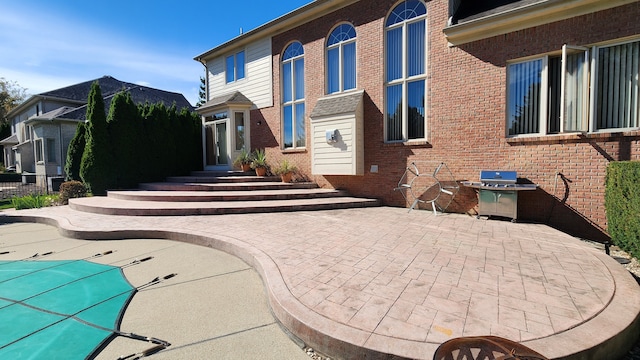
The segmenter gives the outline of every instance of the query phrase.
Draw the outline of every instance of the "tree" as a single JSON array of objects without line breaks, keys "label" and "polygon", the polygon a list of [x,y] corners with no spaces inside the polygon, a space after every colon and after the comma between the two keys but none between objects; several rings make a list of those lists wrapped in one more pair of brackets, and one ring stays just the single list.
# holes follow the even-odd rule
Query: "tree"
[{"label": "tree", "polygon": [[206,97],[206,84],[205,77],[200,77],[199,99],[195,107],[199,107],[205,104],[207,100]]},{"label": "tree", "polygon": [[6,123],[10,120],[7,117],[8,113],[15,107],[25,100],[26,96],[26,89],[19,86],[16,82],[7,80],[0,76],[0,123]]},{"label": "tree", "polygon": [[80,172],[80,167],[86,143],[85,134],[86,128],[84,123],[78,123],[75,135],[69,144],[65,166],[66,181],[76,180],[77,181],[81,181]]},{"label": "tree", "polygon": [[113,97],[107,119],[107,125],[110,145],[114,163],[119,167],[115,172],[114,185],[118,188],[129,188],[135,186],[137,177],[138,161],[137,157],[132,155],[138,153],[136,148],[139,137],[138,126],[140,119],[137,105],[133,101],[130,93],[126,91],[121,91]]},{"label": "tree", "polygon": [[92,84],[88,99],[87,107],[86,142],[85,150],[82,157],[80,172],[81,179],[87,186],[89,191],[95,195],[105,195],[108,187],[112,185],[111,175],[113,171],[110,155],[110,149],[107,129],[106,116],[104,110],[104,103],[98,82],[97,81]]}]

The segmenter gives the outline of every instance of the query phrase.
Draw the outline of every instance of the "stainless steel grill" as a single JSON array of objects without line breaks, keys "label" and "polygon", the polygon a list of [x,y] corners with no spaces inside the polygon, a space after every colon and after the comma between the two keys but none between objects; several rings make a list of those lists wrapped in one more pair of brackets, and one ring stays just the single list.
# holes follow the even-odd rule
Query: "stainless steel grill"
[{"label": "stainless steel grill", "polygon": [[483,216],[498,216],[510,218],[513,223],[517,220],[517,205],[518,191],[527,190],[534,190],[537,188],[535,184],[517,184],[517,171],[491,170],[481,170],[479,182],[462,182],[463,185],[478,189],[478,217]]}]

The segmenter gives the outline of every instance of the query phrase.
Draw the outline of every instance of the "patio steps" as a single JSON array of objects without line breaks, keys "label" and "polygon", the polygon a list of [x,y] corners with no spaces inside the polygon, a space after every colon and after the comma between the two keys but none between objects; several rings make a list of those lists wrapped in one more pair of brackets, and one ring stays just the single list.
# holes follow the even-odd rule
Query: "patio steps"
[{"label": "patio steps", "polygon": [[71,199],[68,204],[72,209],[85,212],[112,215],[157,216],[210,215],[317,210],[342,209],[346,208],[380,206],[379,200],[353,197],[340,190],[318,188],[317,184],[310,182],[286,183],[281,182],[278,177],[261,177],[239,172],[196,172],[189,176],[168,178],[166,182],[140,184],[139,190],[121,191],[109,191],[106,197],[94,197]]}]

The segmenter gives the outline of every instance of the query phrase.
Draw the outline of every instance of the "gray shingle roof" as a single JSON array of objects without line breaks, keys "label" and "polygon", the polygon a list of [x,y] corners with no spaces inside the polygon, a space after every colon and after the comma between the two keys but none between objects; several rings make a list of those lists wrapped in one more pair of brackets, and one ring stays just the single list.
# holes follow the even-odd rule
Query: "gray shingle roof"
[{"label": "gray shingle roof", "polygon": [[[187,101],[184,95],[126,82],[118,80],[110,76],[105,76],[98,79],[88,81],[62,88],[38,94],[38,96],[56,98],[84,102],[85,104],[76,108],[66,108],[64,111],[60,109],[54,110],[57,119],[79,120],[84,121],[86,118],[86,103],[91,86],[96,80],[100,86],[105,105],[105,114],[109,111],[111,100],[115,94],[123,90],[127,90],[131,95],[133,100],[136,104],[153,103],[163,102],[168,108],[174,104],[178,109],[187,108],[193,111],[193,106]],[[37,120],[50,120],[42,117],[46,115],[49,116],[52,112],[38,116]]]},{"label": "gray shingle roof", "polygon": [[0,145],[13,145],[18,144],[18,139],[16,134],[14,134],[2,140],[0,140]]},{"label": "gray shingle roof", "polygon": [[230,93],[221,95],[211,99],[197,109],[203,109],[210,108],[222,105],[236,104],[237,105],[253,105],[252,101],[250,100],[239,91],[237,91]]},{"label": "gray shingle roof", "polygon": [[134,102],[139,103],[143,103],[147,101],[151,103],[164,102],[166,106],[171,106],[175,101],[177,108],[187,107],[191,110],[193,108],[183,95],[179,93],[170,92],[118,80],[110,76],[103,76],[103,77],[39,94],[40,96],[60,98],[65,99],[86,102],[93,82],[97,81],[100,86],[102,96],[106,98],[114,95],[118,92],[124,89],[128,89],[131,93]]},{"label": "gray shingle roof", "polygon": [[353,113],[357,111],[358,107],[362,100],[364,92],[363,91],[359,91],[338,96],[332,96],[319,99],[310,116],[312,118],[316,118],[334,115]]}]

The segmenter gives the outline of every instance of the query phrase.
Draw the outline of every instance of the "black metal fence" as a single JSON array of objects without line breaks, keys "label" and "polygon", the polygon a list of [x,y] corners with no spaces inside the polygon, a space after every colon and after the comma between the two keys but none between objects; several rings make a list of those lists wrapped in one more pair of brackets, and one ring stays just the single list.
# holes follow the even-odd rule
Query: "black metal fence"
[{"label": "black metal fence", "polygon": [[10,199],[14,197],[18,197],[35,194],[50,194],[58,191],[59,185],[58,179],[49,177],[45,175],[25,174],[0,174],[0,199]]}]

